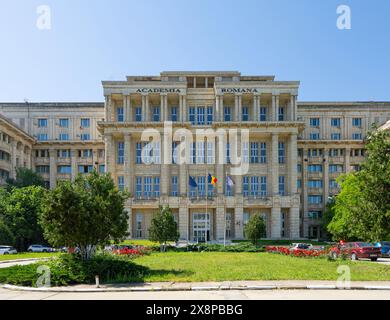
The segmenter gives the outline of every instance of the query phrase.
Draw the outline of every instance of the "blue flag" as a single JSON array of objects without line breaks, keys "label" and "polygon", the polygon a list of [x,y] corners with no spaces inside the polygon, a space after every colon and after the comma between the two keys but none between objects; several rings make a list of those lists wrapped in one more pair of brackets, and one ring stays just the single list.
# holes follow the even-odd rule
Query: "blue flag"
[{"label": "blue flag", "polygon": [[226,182],[228,187],[233,187],[234,186],[234,182],[230,176],[227,176],[227,178]]},{"label": "blue flag", "polygon": [[189,185],[192,187],[197,187],[197,184],[195,180],[190,176],[189,177]]}]

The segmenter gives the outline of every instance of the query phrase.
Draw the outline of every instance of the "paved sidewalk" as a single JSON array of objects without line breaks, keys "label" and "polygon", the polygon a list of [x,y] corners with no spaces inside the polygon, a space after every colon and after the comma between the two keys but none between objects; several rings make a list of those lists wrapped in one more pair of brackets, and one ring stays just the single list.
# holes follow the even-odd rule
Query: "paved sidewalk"
[{"label": "paved sidewalk", "polygon": [[342,289],[365,290],[386,290],[390,291],[390,281],[352,281],[350,285],[340,286],[334,281],[300,280],[284,280],[282,281],[235,281],[213,282],[195,282],[187,283],[165,282],[122,284],[100,285],[98,289],[95,285],[81,285],[62,287],[36,288],[7,285],[3,285],[2,288],[10,290],[19,291],[50,292],[147,292],[170,291],[212,291],[235,290],[290,290],[294,289],[307,290],[327,290]]}]

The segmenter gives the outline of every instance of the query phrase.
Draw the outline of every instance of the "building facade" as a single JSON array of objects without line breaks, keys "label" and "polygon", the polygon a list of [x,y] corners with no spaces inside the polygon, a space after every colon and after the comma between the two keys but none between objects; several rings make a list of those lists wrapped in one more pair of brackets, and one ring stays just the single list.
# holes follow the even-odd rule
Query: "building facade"
[{"label": "building facade", "polygon": [[[172,209],[179,228],[181,239],[191,241],[218,241],[243,238],[243,229],[252,214],[261,214],[266,222],[266,238],[278,239],[319,238],[324,236],[320,221],[327,202],[338,190],[336,179],[340,174],[359,169],[359,165],[364,159],[364,136],[373,123],[382,125],[390,119],[390,102],[298,102],[299,81],[275,81],[274,76],[243,76],[238,72],[163,72],[158,76],[129,76],[123,81],[103,81],[105,103],[48,103],[38,104],[24,103],[14,104],[0,103],[0,113],[9,118],[32,139],[31,167],[42,174],[50,187],[54,187],[59,180],[74,178],[77,173],[88,173],[93,169],[110,172],[119,189],[127,189],[131,195],[125,206],[130,216],[129,231],[132,238],[147,238],[152,214],[161,206],[169,205]],[[211,183],[209,176],[217,179],[217,183]]]}]

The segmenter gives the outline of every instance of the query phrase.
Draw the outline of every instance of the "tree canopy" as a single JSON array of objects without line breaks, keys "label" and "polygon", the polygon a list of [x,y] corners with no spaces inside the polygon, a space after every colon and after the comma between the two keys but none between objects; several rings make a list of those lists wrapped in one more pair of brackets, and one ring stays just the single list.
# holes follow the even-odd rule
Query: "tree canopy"
[{"label": "tree canopy", "polygon": [[8,189],[12,188],[13,187],[21,188],[31,186],[38,186],[45,187],[45,183],[41,175],[37,173],[30,169],[21,167],[16,169],[16,179],[8,178],[6,181]]},{"label": "tree canopy", "polygon": [[248,222],[245,226],[244,233],[246,238],[250,240],[255,246],[259,239],[260,239],[265,236],[266,228],[265,223],[263,217],[260,216],[260,214],[254,214],[253,216],[252,214]]},{"label": "tree canopy", "polygon": [[166,243],[169,241],[177,241],[179,238],[179,233],[177,229],[177,224],[174,219],[171,209],[167,206],[165,207],[160,207],[158,212],[153,216],[149,230],[149,237],[151,241],[156,241],[164,245],[162,248],[165,248]]}]

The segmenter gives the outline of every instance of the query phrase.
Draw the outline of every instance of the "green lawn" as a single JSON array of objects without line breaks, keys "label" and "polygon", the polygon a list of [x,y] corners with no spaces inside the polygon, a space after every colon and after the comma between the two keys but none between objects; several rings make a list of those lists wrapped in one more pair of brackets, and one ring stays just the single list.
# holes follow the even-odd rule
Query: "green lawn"
[{"label": "green lawn", "polygon": [[249,280],[338,280],[337,268],[340,264],[351,266],[351,281],[366,280],[390,280],[390,266],[375,263],[359,261],[355,262],[349,261],[329,261],[325,258],[300,258],[267,253],[234,253],[212,252],[169,252],[165,253],[156,253],[136,259],[136,263],[150,268],[150,273],[144,276],[144,281],[175,281],[179,282],[204,281]]},{"label": "green lawn", "polygon": [[21,259],[40,258],[53,257],[58,255],[61,253],[19,253],[17,254],[12,254],[4,255],[0,255],[0,261],[16,260]]}]

